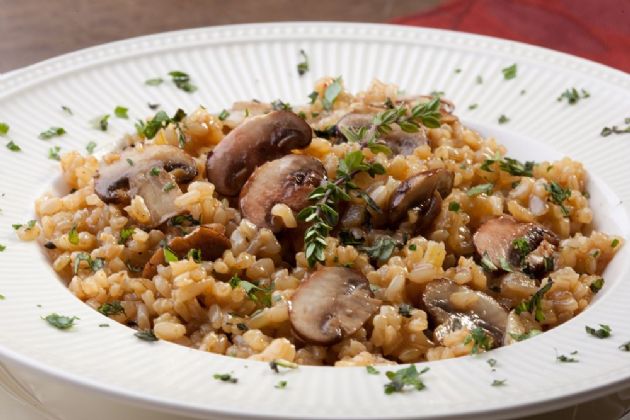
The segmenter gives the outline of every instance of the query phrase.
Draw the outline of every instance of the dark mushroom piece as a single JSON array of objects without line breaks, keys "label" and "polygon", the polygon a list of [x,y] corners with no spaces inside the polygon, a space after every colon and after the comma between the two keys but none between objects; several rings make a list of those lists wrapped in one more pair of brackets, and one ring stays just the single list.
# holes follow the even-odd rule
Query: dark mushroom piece
[{"label": "dark mushroom piece", "polygon": [[258,116],[247,120],[229,133],[209,155],[206,165],[207,179],[215,185],[217,192],[227,196],[236,196],[250,175],[259,165],[287,154],[292,150],[304,148],[310,144],[312,137],[311,127],[300,117],[290,111],[275,111],[268,114]]},{"label": "dark mushroom piece", "polygon": [[[212,261],[222,256],[225,250],[230,248],[231,244],[228,238],[222,233],[208,227],[200,226],[188,235],[181,237],[175,237],[169,241],[168,246],[179,259],[184,258],[190,250],[195,249],[199,250],[202,261]],[[144,278],[151,278],[157,274],[157,267],[166,263],[163,248],[159,248],[154,253],[150,259],[145,265],[142,274]]]},{"label": "dark mushroom piece", "polygon": [[[424,291],[422,299],[425,306],[434,323],[439,324],[434,330],[435,339],[440,342],[450,333],[465,327],[470,330],[479,327],[492,337],[492,346],[496,347],[501,345],[506,327],[508,312],[495,300],[487,294],[473,290],[466,286],[459,285],[447,279],[440,279],[428,283]],[[456,293],[461,294],[458,299],[467,303],[461,306],[451,297]]]},{"label": "dark mushroom piece", "polygon": [[555,248],[558,244],[559,240],[555,233],[541,225],[533,223],[522,223],[510,216],[506,215],[491,219],[481,225],[472,238],[477,251],[485,267],[490,270],[503,269],[507,271],[517,269],[535,277],[543,276],[547,272],[553,270]]},{"label": "dark mushroom piece", "polygon": [[194,160],[182,150],[176,147],[168,145],[149,145],[140,150],[130,148],[122,153],[119,160],[109,165],[102,163],[95,179],[95,192],[104,203],[127,204],[137,195],[141,195],[151,215],[151,220],[146,226],[151,227],[159,225],[169,218],[181,212],[174,204],[174,200],[183,193],[177,184],[189,182],[198,174]]},{"label": "dark mushroom piece", "polygon": [[264,164],[256,169],[249,178],[243,187],[240,194],[240,208],[243,216],[260,228],[268,228],[275,232],[282,230],[283,225],[274,219],[271,213],[273,206],[280,203],[285,204],[295,212],[299,212],[309,204],[308,196],[316,187],[320,185],[326,174],[325,168],[320,161],[312,157],[303,155],[288,155]]},{"label": "dark mushroom piece", "polygon": [[451,171],[444,169],[432,169],[434,170],[425,171],[411,177],[400,184],[397,189],[393,192],[389,202],[389,211],[388,224],[393,225],[398,224],[406,215],[408,211],[416,208],[419,212],[414,232],[419,233],[425,230],[429,227],[440,212],[442,200],[449,195],[453,187],[454,175]]},{"label": "dark mushroom piece", "polygon": [[331,345],[355,333],[379,309],[380,301],[374,298],[367,279],[360,272],[344,267],[322,267],[310,275],[298,288],[289,303],[290,322],[295,335],[304,342],[319,345]]},{"label": "dark mushroom piece", "polygon": [[[428,140],[425,129],[421,126],[417,132],[410,133],[404,131],[396,124],[392,124],[390,132],[379,136],[379,140],[384,141],[395,155],[411,155],[417,147],[427,144]],[[350,113],[341,118],[336,125],[337,135],[347,141],[344,131],[349,130],[355,132],[362,127],[366,128],[365,138],[365,144],[367,144],[367,139],[373,137],[375,133],[373,126],[373,119],[376,114]]]}]

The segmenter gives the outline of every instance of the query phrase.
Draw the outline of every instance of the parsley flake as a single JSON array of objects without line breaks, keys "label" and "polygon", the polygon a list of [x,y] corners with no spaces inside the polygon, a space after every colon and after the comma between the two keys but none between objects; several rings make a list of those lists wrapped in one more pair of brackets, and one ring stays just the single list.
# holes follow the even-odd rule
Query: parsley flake
[{"label": "parsley flake", "polygon": [[545,184],[545,188],[549,193],[552,200],[555,204],[559,205],[562,212],[565,217],[568,217],[570,213],[568,209],[564,206],[564,201],[571,197],[571,190],[567,188],[564,188],[554,181],[549,184]]},{"label": "parsley flake", "polygon": [[507,381],[506,379],[502,380],[498,380],[496,378],[491,384],[491,386],[503,386],[505,385]]},{"label": "parsley flake", "polygon": [[302,48],[299,52],[303,59],[303,61],[299,62],[297,65],[297,71],[300,76],[304,75],[309,69],[309,63],[308,58],[304,50]]},{"label": "parsley flake", "polygon": [[107,131],[108,130],[110,114],[104,114],[104,115],[97,117],[92,120],[92,127],[95,129],[103,131]]},{"label": "parsley flake", "polygon": [[236,384],[238,382],[237,378],[232,376],[232,374],[215,374],[214,373],[213,378],[219,381]]},{"label": "parsley flake", "polygon": [[464,340],[463,344],[468,345],[466,344],[473,343],[472,354],[480,353],[481,350],[489,350],[492,348],[493,340],[491,336],[487,334],[485,330],[480,327],[475,327]]},{"label": "parsley flake", "polygon": [[498,119],[498,123],[501,124],[505,124],[509,122],[511,120],[506,115],[502,114]]},{"label": "parsley flake", "polygon": [[161,85],[164,81],[163,79],[158,77],[158,78],[147,79],[145,82],[146,85],[151,86],[156,86]]},{"label": "parsley flake", "polygon": [[163,251],[164,257],[166,262],[170,263],[171,262],[175,262],[179,261],[179,260],[178,256],[174,253],[174,251],[167,246],[166,245],[163,249]]},{"label": "parsley flake", "polygon": [[454,202],[450,202],[448,206],[448,210],[456,213],[460,211],[461,206],[459,202],[456,202],[452,201]]},{"label": "parsley flake", "polygon": [[583,89],[579,93],[576,88],[572,87],[574,88],[567,89],[557,98],[557,102],[562,102],[565,98],[570,106],[578,103],[581,99],[585,99],[590,97],[590,93]]},{"label": "parsley flake", "polygon": [[281,380],[283,381],[279,381],[274,387],[278,389],[285,389],[287,387],[288,383],[286,380]]},{"label": "parsley flake", "polygon": [[585,329],[587,333],[591,335],[600,339],[602,339],[607,338],[611,336],[612,329],[608,325],[604,324],[599,324],[600,328],[596,329],[589,326],[585,326]]},{"label": "parsley flake", "polygon": [[512,65],[502,69],[503,77],[504,75],[504,80],[510,80],[514,79],[517,75],[517,65],[516,63]]},{"label": "parsley flake", "polygon": [[79,244],[79,235],[78,233],[76,224],[72,226],[72,227],[68,234],[68,240],[71,244],[75,245]]},{"label": "parsley flake", "polygon": [[630,352],[630,342],[626,342],[618,347],[620,351]]},{"label": "parsley flake", "polygon": [[97,311],[106,316],[116,315],[122,313],[124,313],[124,309],[120,302],[121,301],[114,300],[114,301],[102,304],[97,310]]},{"label": "parsley flake", "polygon": [[73,111],[68,107],[64,105],[61,106],[62,111],[68,115],[72,116],[73,115]]},{"label": "parsley flake", "polygon": [[218,119],[221,121],[225,121],[230,115],[230,113],[225,109],[223,109],[218,116]]},{"label": "parsley flake", "polygon": [[598,278],[591,283],[589,287],[591,291],[595,294],[596,294],[603,288],[605,281],[603,278]]},{"label": "parsley flake", "polygon": [[294,369],[298,368],[298,364],[291,362],[288,361],[284,359],[275,359],[270,362],[269,363],[270,368],[276,373],[280,373],[279,367],[281,367],[289,369]]},{"label": "parsley flake", "polygon": [[0,123],[0,136],[6,136],[8,133],[10,129],[10,127],[7,123],[1,122]]},{"label": "parsley flake", "polygon": [[494,188],[494,184],[492,183],[488,183],[484,184],[480,184],[475,186],[471,188],[465,193],[470,197],[485,193],[486,194],[490,194]]},{"label": "parsley flake", "polygon": [[124,119],[128,119],[128,108],[121,106],[116,106],[116,108],[114,110],[114,115],[118,118]]},{"label": "parsley flake", "polygon": [[48,159],[60,161],[61,158],[60,157],[59,153],[61,149],[59,146],[53,146],[55,147],[51,147],[48,151]]},{"label": "parsley flake", "polygon": [[542,333],[542,331],[534,329],[530,331],[522,334],[520,334],[510,333],[510,335],[514,340],[518,341],[522,341],[530,338],[540,334]]},{"label": "parsley flake", "polygon": [[543,322],[545,319],[544,313],[542,309],[542,300],[544,296],[551,288],[553,284],[553,280],[549,280],[545,285],[535,292],[529,300],[524,300],[514,308],[517,315],[523,312],[529,312],[535,316],[536,321]]},{"label": "parsley flake", "polygon": [[40,133],[38,137],[43,140],[48,140],[55,137],[59,137],[65,135],[66,133],[65,129],[61,127],[50,127],[49,129]]},{"label": "parsley flake", "polygon": [[342,90],[341,77],[338,77],[331,82],[326,88],[322,99],[322,103],[325,110],[331,110],[335,101]]},{"label": "parsley flake", "polygon": [[48,322],[48,324],[58,329],[62,330],[66,330],[72,327],[74,323],[74,321],[80,318],[73,316],[72,317],[60,315],[56,313],[53,313],[41,318]]},{"label": "parsley flake", "polygon": [[159,340],[159,339],[154,333],[153,329],[148,329],[146,330],[138,331],[133,335],[136,337],[141,340],[150,342],[154,342]]},{"label": "parsley flake", "polygon": [[374,366],[369,365],[367,366],[366,367],[367,373],[373,375],[379,375],[380,373],[380,371],[373,367]]},{"label": "parsley flake", "polygon": [[17,152],[21,151],[21,150],[20,146],[15,143],[15,142],[11,140],[6,144],[6,148],[13,152]]},{"label": "parsley flake", "polygon": [[171,77],[173,82],[177,88],[186,92],[189,93],[195,92],[198,88],[190,82],[190,76],[186,73],[179,71],[172,71],[168,73]]},{"label": "parsley flake", "polygon": [[384,385],[384,391],[387,395],[397,392],[403,392],[407,386],[419,391],[426,387],[420,377],[420,376],[430,369],[426,367],[420,371],[417,370],[415,365],[413,364],[408,367],[395,371],[387,371],[386,375],[390,382]]}]

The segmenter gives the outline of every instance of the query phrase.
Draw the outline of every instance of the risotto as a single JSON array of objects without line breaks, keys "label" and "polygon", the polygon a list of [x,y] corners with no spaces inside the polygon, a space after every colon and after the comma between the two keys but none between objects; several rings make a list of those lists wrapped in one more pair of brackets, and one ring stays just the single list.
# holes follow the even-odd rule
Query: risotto
[{"label": "risotto", "polygon": [[201,108],[189,114],[180,109],[172,117],[162,111],[137,125],[137,133],[124,136],[120,147],[100,159],[74,151],[61,156],[61,171],[69,192],[62,196],[46,194],[34,203],[38,220],[16,230],[21,240],[39,240],[71,292],[99,312],[146,335],[212,353],[263,361],[282,359],[300,364],[341,366],[408,363],[457,357],[511,344],[556,327],[584,310],[604,284],[602,273],[622,244],[622,238],[593,230],[587,175],[581,163],[566,158],[555,162],[522,162],[507,156],[504,146],[462,125],[448,100],[430,96],[402,96],[397,87],[374,81],[367,91],[353,95],[344,89],[341,79],[323,78],[316,85],[309,105],[292,107],[284,102],[238,102],[218,115]]}]

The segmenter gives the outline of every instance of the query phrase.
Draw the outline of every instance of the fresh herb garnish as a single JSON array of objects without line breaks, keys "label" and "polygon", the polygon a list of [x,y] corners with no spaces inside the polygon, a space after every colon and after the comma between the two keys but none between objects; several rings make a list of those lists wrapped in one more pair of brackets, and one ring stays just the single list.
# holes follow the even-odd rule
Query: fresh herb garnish
[{"label": "fresh herb garnish", "polygon": [[272,100],[271,105],[273,110],[277,110],[292,111],[292,106],[288,103],[286,103],[279,99],[277,99],[273,101]]},{"label": "fresh herb garnish", "polygon": [[502,114],[498,119],[498,123],[501,124],[505,124],[509,122],[511,120],[506,115]]},{"label": "fresh herb garnish", "polygon": [[6,136],[8,133],[10,129],[10,127],[7,123],[1,122],[0,123],[0,136]]},{"label": "fresh herb garnish", "polygon": [[220,381],[230,383],[234,383],[234,384],[238,382],[237,378],[232,376],[232,374],[215,374],[214,373],[213,378]]},{"label": "fresh herb garnish", "polygon": [[507,380],[506,379],[502,380],[498,380],[496,378],[491,384],[491,386],[503,386],[505,385]]},{"label": "fresh herb garnish", "polygon": [[102,314],[106,316],[116,315],[122,313],[124,313],[124,309],[121,304],[120,301],[114,300],[114,301],[102,304],[97,310]]},{"label": "fresh herb garnish", "polygon": [[191,248],[188,252],[186,256],[186,258],[191,258],[194,262],[199,263],[202,261],[201,250],[195,248]]},{"label": "fresh herb garnish", "polygon": [[190,81],[190,76],[186,73],[179,71],[172,71],[168,73],[171,77],[173,82],[177,88],[186,92],[191,93],[197,90],[197,86],[193,85]]},{"label": "fresh herb garnish", "polygon": [[603,278],[598,278],[591,283],[589,287],[591,291],[595,294],[596,294],[603,288],[605,281]]},{"label": "fresh herb garnish", "polygon": [[163,249],[163,254],[166,262],[171,263],[169,262],[174,262],[179,261],[179,259],[177,255],[168,246],[164,246]]},{"label": "fresh herb garnish", "polygon": [[380,371],[373,367],[374,366],[369,365],[367,366],[366,367],[367,373],[372,375],[376,375],[380,374]]},{"label": "fresh herb garnish", "polygon": [[611,248],[614,248],[618,246],[619,244],[619,240],[615,238],[615,239],[612,240],[611,244]]},{"label": "fresh herb garnish", "polygon": [[575,351],[574,351],[570,353],[570,357],[563,354],[562,355],[558,355],[556,351],[556,359],[558,362],[567,363],[577,363],[580,361],[576,358],[571,356],[575,355],[579,352]]},{"label": "fresh herb garnish", "polygon": [[310,104],[314,104],[317,99],[319,96],[318,92],[316,91],[312,91],[308,96],[310,100]]},{"label": "fresh herb garnish", "polygon": [[125,244],[128,239],[132,236],[136,228],[132,227],[125,227],[121,230],[120,235],[119,244]]},{"label": "fresh herb garnish", "polygon": [[417,247],[415,244],[410,244],[408,247],[408,249],[412,251],[416,251]]},{"label": "fresh herb garnish", "polygon": [[476,84],[483,84],[483,79],[481,75],[477,75],[475,81],[476,79]]},{"label": "fresh herb garnish", "polygon": [[86,261],[93,272],[97,271],[104,267],[104,259],[98,258],[92,259],[90,253],[82,252],[75,255],[74,259],[73,268],[73,274],[77,274],[80,267],[81,261]]},{"label": "fresh herb garnish", "polygon": [[335,101],[342,90],[341,77],[338,77],[331,82],[326,88],[322,99],[322,103],[325,110],[331,110]]},{"label": "fresh herb garnish", "polygon": [[118,118],[124,119],[128,119],[128,108],[121,106],[117,106],[114,111],[115,116]]},{"label": "fresh herb garnish", "polygon": [[172,190],[176,187],[175,183],[171,182],[168,182],[164,185],[163,190],[164,192],[168,192]]},{"label": "fresh herb garnish", "polygon": [[94,151],[97,146],[97,145],[94,141],[90,141],[86,146],[86,150],[89,154],[93,154]]},{"label": "fresh herb garnish", "polygon": [[280,373],[279,367],[281,367],[289,369],[294,369],[298,368],[298,364],[288,361],[284,359],[275,359],[270,362],[269,363],[270,368],[276,373]]},{"label": "fresh herb garnish", "polygon": [[297,65],[297,71],[300,76],[304,75],[309,69],[309,63],[308,58],[304,50],[302,48],[299,52],[303,59],[303,61],[299,62]]},{"label": "fresh herb garnish", "polygon": [[481,327],[477,327],[472,329],[468,336],[466,336],[463,343],[466,345],[472,342],[473,343],[472,354],[476,354],[483,350],[490,350],[493,344],[493,340],[491,336],[487,334],[485,330]]},{"label": "fresh herb garnish", "polygon": [[61,106],[62,111],[68,115],[72,116],[73,115],[73,111],[68,107],[64,105]]},{"label": "fresh herb garnish", "polygon": [[279,381],[274,387],[274,388],[281,389],[285,389],[287,387],[288,383],[286,380],[281,380],[283,381]]},{"label": "fresh herb garnish", "polygon": [[517,65],[516,63],[512,65],[502,69],[502,72],[505,80],[509,80],[514,79],[517,75]]},{"label": "fresh herb garnish", "polygon": [[74,245],[78,245],[79,243],[79,235],[78,233],[76,224],[72,226],[72,227],[68,234],[68,239],[70,243]]},{"label": "fresh herb garnish", "polygon": [[6,246],[2,244],[0,244],[0,252],[2,252],[6,250]]},{"label": "fresh herb garnish", "polygon": [[99,323],[98,327],[108,327],[111,325],[104,323],[100,324]]},{"label": "fresh herb garnish", "polygon": [[602,339],[610,337],[611,335],[612,330],[611,330],[610,326],[603,324],[599,324],[600,328],[596,329],[589,326],[585,326],[585,329],[587,333],[591,335],[600,339]]},{"label": "fresh herb garnish", "polygon": [[403,392],[407,386],[420,391],[426,387],[420,377],[420,376],[430,369],[426,367],[420,371],[417,370],[414,364],[413,364],[408,367],[395,371],[387,371],[386,376],[391,382],[384,385],[384,392],[389,395],[395,392]]},{"label": "fresh herb garnish", "polygon": [[103,131],[107,131],[109,124],[109,122],[110,114],[104,114],[104,115],[97,117],[96,118],[92,120],[92,125],[95,129]]},{"label": "fresh herb garnish", "polygon": [[59,154],[61,149],[59,146],[55,146],[48,149],[48,159],[60,161],[61,158]]},{"label": "fresh herb garnish", "polygon": [[499,165],[499,169],[514,176],[521,176],[532,177],[532,171],[535,163],[532,161],[527,161],[523,163],[515,159],[507,157],[501,157],[498,153],[491,159],[487,159],[481,164],[480,169],[489,172],[493,172],[490,166],[496,163]]},{"label": "fresh herb garnish", "polygon": [[448,210],[456,213],[460,211],[461,206],[459,202],[456,202],[452,201],[454,202],[450,202],[448,206]]},{"label": "fresh herb garnish", "polygon": [[272,287],[266,288],[262,288],[248,281],[240,279],[236,274],[230,279],[229,283],[232,288],[240,287],[244,289],[249,299],[266,307],[271,307],[271,299]]},{"label": "fresh herb garnish", "polygon": [[229,112],[225,109],[224,109],[219,113],[218,118],[220,121],[224,121],[230,116],[230,112]]},{"label": "fresh herb garnish", "polygon": [[184,147],[186,143],[186,139],[183,131],[181,127],[181,123],[186,114],[182,109],[178,109],[171,119],[163,110],[155,114],[154,118],[148,121],[142,128],[141,134],[148,139],[153,139],[159,130],[166,127],[171,123],[173,123],[178,134],[178,139],[180,148]]},{"label": "fresh herb garnish", "polygon": [[13,229],[16,230],[17,230],[25,226],[25,230],[29,230],[33,228],[36,224],[36,220],[31,220],[27,222],[26,225],[21,224],[12,224]]},{"label": "fresh herb garnish", "polygon": [[630,352],[630,342],[626,342],[618,347],[620,351]]},{"label": "fresh herb garnish", "polygon": [[157,86],[163,83],[164,80],[163,79],[158,77],[159,78],[154,78],[146,80],[145,83],[146,85],[151,86]]},{"label": "fresh herb garnish", "polygon": [[380,262],[387,261],[391,256],[393,252],[397,246],[397,242],[391,239],[386,237],[381,237],[371,246],[366,246],[361,248],[361,250],[367,253],[369,257],[375,260]]},{"label": "fresh herb garnish", "polygon": [[159,339],[154,333],[153,329],[149,329],[147,330],[139,331],[135,333],[134,332],[134,336],[141,340],[150,342],[154,342],[159,340]]},{"label": "fresh herb garnish", "polygon": [[470,188],[466,193],[469,197],[475,196],[483,193],[487,194],[491,193],[494,187],[494,183],[487,183],[485,184],[480,184]]},{"label": "fresh herb garnish", "polygon": [[40,133],[38,137],[43,140],[47,140],[52,138],[57,137],[63,136],[66,132],[64,128],[60,127],[50,127],[49,129]]},{"label": "fresh herb garnish", "polygon": [[402,316],[406,318],[411,318],[411,312],[413,309],[414,308],[410,305],[405,303],[402,304],[401,303],[398,309],[398,313]]},{"label": "fresh herb garnish", "polygon": [[157,110],[160,106],[160,104],[158,103],[147,103],[148,108],[152,110]]},{"label": "fresh herb garnish", "polygon": [[21,150],[20,146],[15,143],[15,142],[11,140],[6,145],[7,149],[8,149],[13,152],[17,152],[21,151]]},{"label": "fresh herb garnish", "polygon": [[48,322],[48,324],[58,329],[63,330],[70,329],[73,325],[75,320],[80,318],[73,316],[72,317],[60,315],[56,313],[53,313],[41,318]]},{"label": "fresh herb garnish", "polygon": [[326,245],[326,238],[332,229],[338,224],[339,214],[335,208],[340,201],[349,201],[352,193],[366,201],[369,206],[376,210],[374,205],[365,193],[359,189],[357,185],[352,182],[352,178],[362,171],[372,176],[385,173],[384,167],[377,163],[371,163],[365,162],[363,154],[359,150],[347,154],[340,162],[337,172],[337,177],[333,182],[329,182],[313,190],[309,196],[309,200],[314,203],[300,211],[297,216],[299,220],[312,223],[305,232],[305,254],[310,267],[314,266],[316,262],[323,262]]},{"label": "fresh herb garnish", "polygon": [[609,136],[613,134],[623,134],[630,133],[630,117],[627,118],[625,118],[624,123],[629,125],[624,128],[619,128],[619,127],[615,125],[610,127],[604,127],[601,131],[600,136],[605,137]]},{"label": "fresh herb garnish", "polygon": [[514,340],[518,341],[522,341],[530,338],[540,334],[542,333],[542,331],[534,329],[530,331],[522,334],[518,334],[510,333],[510,335]]},{"label": "fresh herb garnish", "polygon": [[579,102],[580,99],[585,99],[590,97],[590,93],[583,89],[582,88],[580,93],[576,88],[572,87],[574,88],[566,89],[557,99],[557,101],[560,102],[564,99],[566,99],[569,105],[573,105]]},{"label": "fresh herb garnish", "polygon": [[567,188],[564,188],[554,181],[549,184],[545,184],[545,189],[549,192],[552,200],[555,204],[559,205],[564,216],[567,217],[570,215],[569,210],[564,206],[564,201],[571,197],[571,190]]},{"label": "fresh herb garnish", "polygon": [[525,258],[531,251],[529,243],[525,237],[521,237],[513,240],[512,243],[512,247],[517,253],[521,262],[525,259]]},{"label": "fresh herb garnish", "polygon": [[495,368],[497,364],[497,360],[493,358],[489,358],[491,359],[486,360],[486,362],[490,367],[494,369]]},{"label": "fresh herb garnish", "polygon": [[549,280],[546,284],[534,293],[529,300],[524,300],[514,308],[517,315],[523,312],[529,312],[535,316],[536,321],[543,322],[545,319],[541,304],[544,296],[551,288],[553,284],[553,280]]},{"label": "fresh herb garnish", "polygon": [[468,107],[469,110],[473,110],[477,108],[478,108],[478,104],[476,103],[472,104],[471,103]]}]

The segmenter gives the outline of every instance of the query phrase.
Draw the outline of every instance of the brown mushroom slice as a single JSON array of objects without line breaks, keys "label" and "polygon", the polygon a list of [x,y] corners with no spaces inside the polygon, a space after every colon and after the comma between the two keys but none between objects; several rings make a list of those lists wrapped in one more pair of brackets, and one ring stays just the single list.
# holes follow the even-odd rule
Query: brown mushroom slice
[{"label": "brown mushroom slice", "polygon": [[[168,244],[169,249],[173,251],[180,259],[185,257],[191,249],[199,249],[202,261],[212,261],[222,256],[225,250],[230,248],[231,244],[228,238],[222,233],[208,227],[200,226],[186,236],[173,238]],[[154,253],[150,259],[145,265],[142,274],[144,278],[151,278],[157,274],[157,267],[166,263],[163,248],[159,248]]]},{"label": "brown mushroom slice", "polygon": [[298,288],[289,303],[290,313],[290,321],[295,335],[305,342],[320,345],[329,345],[353,334],[379,309],[380,301],[374,298],[367,279],[360,272],[344,267],[322,267],[310,275]]},{"label": "brown mushroom slice", "polygon": [[259,165],[287,154],[292,150],[306,147],[310,144],[312,137],[311,127],[300,117],[290,111],[275,111],[268,114],[258,116],[247,120],[229,133],[209,155],[206,165],[208,180],[214,184],[218,192],[227,196],[236,196],[250,175]]},{"label": "brown mushroom slice", "polygon": [[523,256],[526,261],[531,252],[527,252],[528,256],[522,255],[521,251],[515,247],[514,240],[523,239],[529,250],[536,250],[545,240],[546,244],[538,253],[533,255],[528,264],[533,264],[530,271],[539,272],[542,264],[546,264],[545,257],[550,257],[558,243],[558,238],[553,232],[541,225],[533,223],[522,223],[510,216],[505,215],[486,221],[472,237],[477,251],[487,269],[509,269],[522,267]]},{"label": "brown mushroom slice", "polygon": [[[424,228],[430,224],[439,212],[439,206],[441,206],[441,199],[446,198],[450,193],[452,189],[454,178],[454,173],[445,169],[432,169],[434,170],[425,171],[411,177],[400,184],[392,194],[389,204],[389,224],[397,224],[406,216],[407,211],[415,207],[419,207],[420,213],[425,216],[418,219],[420,226],[417,230]],[[434,194],[438,193],[439,197]]]},{"label": "brown mushroom slice", "polygon": [[447,279],[440,279],[428,283],[423,294],[423,302],[429,314],[438,326],[434,331],[435,339],[441,342],[445,336],[452,332],[462,328],[473,329],[479,326],[493,338],[493,347],[502,344],[503,336],[505,331],[508,313],[497,301],[487,294],[473,290],[466,286],[461,286]]},{"label": "brown mushroom slice", "polygon": [[129,180],[129,190],[132,194],[141,196],[150,214],[150,221],[144,224],[148,227],[158,226],[172,217],[183,211],[175,205],[175,199],[183,193],[177,185],[173,176],[164,171],[160,171],[156,175],[152,175],[150,172],[137,174]]},{"label": "brown mushroom slice", "polygon": [[107,203],[127,204],[135,194],[130,189],[130,180],[137,175],[148,173],[155,168],[160,171],[165,171],[171,174],[177,183],[183,183],[191,181],[198,174],[193,158],[177,147],[166,145],[149,145],[140,150],[130,148],[122,153],[119,160],[109,165],[102,163],[95,179],[95,191],[101,200]]},{"label": "brown mushroom slice", "polygon": [[276,204],[281,203],[285,204],[295,212],[298,212],[309,204],[308,196],[316,187],[320,185],[326,174],[325,169],[321,162],[313,157],[302,155],[289,155],[266,163],[255,170],[241,190],[240,199],[240,208],[243,216],[261,228],[268,228],[275,232],[280,231],[283,227],[281,223],[276,223],[271,213],[272,207]]},{"label": "brown mushroom slice", "polygon": [[[395,155],[411,155],[417,147],[427,144],[428,140],[425,129],[422,126],[417,132],[409,133],[404,131],[396,124],[391,124],[391,131],[378,137],[385,142]],[[343,132],[347,130],[356,131],[362,127],[366,127],[365,139],[368,139],[374,135],[373,120],[375,114],[355,113],[350,113],[341,118],[336,126],[339,136],[343,136],[344,139],[349,140]]]},{"label": "brown mushroom slice", "polygon": [[515,271],[513,272],[509,272],[500,277],[498,284],[501,297],[505,297],[511,301],[513,306],[525,299],[527,299],[537,292],[539,288],[535,279],[531,278],[522,272]]}]

